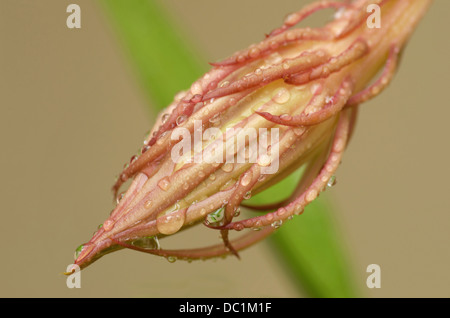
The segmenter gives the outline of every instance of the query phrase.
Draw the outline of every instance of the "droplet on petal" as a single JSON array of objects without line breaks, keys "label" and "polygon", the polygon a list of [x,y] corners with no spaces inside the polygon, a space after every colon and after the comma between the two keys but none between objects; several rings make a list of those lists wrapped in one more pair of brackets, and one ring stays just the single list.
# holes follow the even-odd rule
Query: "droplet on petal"
[{"label": "droplet on petal", "polygon": [[166,177],[162,178],[158,183],[158,185],[162,190],[166,191],[168,190],[170,186],[170,182],[168,177]]},{"label": "droplet on petal", "polygon": [[274,95],[273,98],[274,101],[279,104],[283,104],[289,101],[290,97],[290,92],[285,88],[281,88],[277,90]]},{"label": "droplet on petal", "polygon": [[335,185],[336,183],[336,177],[334,175],[328,180],[327,185],[329,187],[331,187]]},{"label": "droplet on petal", "polygon": [[160,249],[160,244],[158,238],[155,236],[149,236],[151,237],[146,237],[140,238],[131,242],[132,245],[146,249]]},{"label": "droplet on petal", "polygon": [[177,211],[161,217],[157,218],[156,223],[158,231],[162,234],[169,235],[176,233],[183,225],[185,221],[185,215],[184,211]]}]

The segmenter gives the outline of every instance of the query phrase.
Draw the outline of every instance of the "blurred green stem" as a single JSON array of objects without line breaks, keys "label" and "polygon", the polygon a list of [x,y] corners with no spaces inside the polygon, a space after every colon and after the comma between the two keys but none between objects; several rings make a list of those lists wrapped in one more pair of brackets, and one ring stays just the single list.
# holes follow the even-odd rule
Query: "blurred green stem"
[{"label": "blurred green stem", "polygon": [[[170,103],[175,93],[186,88],[204,72],[206,63],[200,63],[197,53],[189,50],[190,46],[180,34],[179,30],[160,5],[155,0],[103,0],[102,2],[113,23],[148,94],[154,108],[160,110]],[[309,206],[301,217],[297,217],[283,225],[271,238],[272,245],[300,288],[310,297],[353,297],[357,295],[351,278],[349,266],[342,248],[339,243],[341,239],[335,230],[330,213],[330,204],[322,196]],[[291,176],[277,185],[265,191],[263,195],[255,196],[254,202],[264,203],[263,198],[269,197],[273,200],[286,194],[296,183],[298,173]]]}]

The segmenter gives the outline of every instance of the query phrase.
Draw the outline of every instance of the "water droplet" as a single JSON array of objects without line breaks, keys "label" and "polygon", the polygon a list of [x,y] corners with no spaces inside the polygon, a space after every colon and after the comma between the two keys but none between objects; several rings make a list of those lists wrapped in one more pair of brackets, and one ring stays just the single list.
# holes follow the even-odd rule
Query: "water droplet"
[{"label": "water droplet", "polygon": [[181,210],[181,211],[174,212],[163,216],[158,218],[157,218],[156,222],[157,228],[161,234],[170,235],[175,233],[179,231],[179,230],[183,225],[185,221],[185,210]]},{"label": "water droplet", "polygon": [[152,205],[152,201],[150,200],[146,201],[144,204],[144,208],[146,209],[150,209],[150,208]]},{"label": "water droplet", "polygon": [[229,81],[225,81],[221,83],[220,86],[221,87],[226,87],[230,85],[230,82]]},{"label": "water droplet", "polygon": [[234,228],[236,231],[240,231],[244,229],[244,225],[240,223],[236,223],[234,226]]},{"label": "water droplet", "polygon": [[233,163],[226,163],[220,168],[225,172],[229,172],[233,171],[234,167]]},{"label": "water droplet", "polygon": [[161,120],[162,124],[166,123],[169,118],[170,115],[168,114],[164,114],[161,118]]},{"label": "water droplet", "polygon": [[259,48],[255,47],[254,47],[250,49],[249,54],[250,58],[255,58],[259,56],[260,54],[261,53]]},{"label": "water droplet", "polygon": [[223,206],[215,211],[209,214],[208,215],[206,219],[207,222],[212,223],[216,223],[222,220],[224,216],[224,212],[225,208]]},{"label": "water droplet", "polygon": [[250,199],[251,197],[251,191],[248,191],[244,196],[243,198],[246,200]]},{"label": "water droplet", "polygon": [[241,185],[245,187],[246,186],[250,183],[252,179],[252,175],[247,173],[247,174],[244,175],[241,180]]},{"label": "water droplet", "polygon": [[151,147],[147,145],[145,146],[141,149],[141,152],[142,154],[148,151]]},{"label": "water droplet", "polygon": [[103,227],[105,231],[108,231],[112,229],[113,225],[113,221],[110,219],[106,220],[103,224]]},{"label": "water droplet", "polygon": [[130,160],[130,164],[132,164],[139,158],[137,157],[139,156],[135,155],[131,157]]},{"label": "water droplet", "polygon": [[289,114],[282,114],[280,117],[281,119],[285,121],[289,121],[293,119],[292,118]]},{"label": "water droplet", "polygon": [[234,97],[230,98],[228,102],[230,106],[234,106],[237,102],[236,98],[232,98]]},{"label": "water droplet", "polygon": [[303,127],[297,127],[293,129],[295,135],[300,136],[304,133],[306,129]]},{"label": "water droplet", "polygon": [[318,194],[316,189],[312,189],[307,193],[305,198],[307,202],[310,202],[314,200],[317,196],[317,194]]},{"label": "water droplet", "polygon": [[257,75],[261,75],[262,74],[262,70],[259,68],[258,67],[255,71],[256,76]]},{"label": "water droplet", "polygon": [[181,115],[177,117],[176,121],[176,125],[179,126],[183,125],[186,121],[187,120],[187,116],[185,115]]},{"label": "water droplet", "polygon": [[290,92],[285,88],[281,88],[277,90],[273,97],[273,99],[276,103],[281,104],[283,104],[289,101],[290,97]]},{"label": "water droplet", "polygon": [[167,261],[171,263],[173,263],[178,259],[174,256],[168,256],[167,258],[166,256]]},{"label": "water droplet", "polygon": [[136,240],[132,241],[132,243],[130,243],[134,246],[139,247],[146,249],[160,249],[160,244],[158,238],[155,236],[149,236],[151,237],[146,237],[140,238]]},{"label": "water droplet", "polygon": [[217,124],[220,123],[221,119],[221,117],[220,113],[215,114],[213,117],[212,116],[209,120],[209,122],[213,124]]},{"label": "water droplet", "polygon": [[282,225],[283,221],[282,220],[279,220],[275,221],[271,223],[271,227],[272,227],[276,229],[280,227]]},{"label": "water droplet", "polygon": [[282,64],[282,66],[284,70],[288,70],[289,68],[289,64],[285,62],[285,63]]},{"label": "water droplet", "polygon": [[191,92],[193,96],[194,94],[194,98],[197,95],[202,95],[203,93],[203,89],[200,83],[197,81],[198,82],[194,82],[191,87]]},{"label": "water droplet", "polygon": [[261,182],[265,180],[266,176],[267,175],[261,174],[258,179],[259,182]]},{"label": "water droplet", "polygon": [[328,180],[327,185],[329,187],[331,187],[335,185],[336,183],[336,177],[334,175]]},{"label": "water droplet", "polygon": [[97,228],[97,229],[101,229],[103,226],[103,224],[99,224]]},{"label": "water droplet", "polygon": [[84,244],[82,244],[76,248],[74,255],[74,259],[76,260],[81,253],[84,247]]},{"label": "water droplet", "polygon": [[213,173],[209,175],[209,179],[213,181],[217,178],[216,177],[214,173]]},{"label": "water droplet", "polygon": [[255,231],[259,231],[263,228],[259,227],[254,227],[253,230]]},{"label": "water droplet", "polygon": [[238,217],[240,214],[240,209],[241,208],[237,207],[234,214],[234,217]]},{"label": "water droplet", "polygon": [[158,138],[156,142],[158,145],[162,145],[164,143],[164,139],[166,138],[164,138],[169,132],[167,131],[163,133],[158,137]]},{"label": "water droplet", "polygon": [[118,205],[123,198],[125,194],[125,192],[123,192],[119,194],[116,198],[116,202]]},{"label": "water droplet", "polygon": [[264,155],[259,156],[257,160],[258,165],[265,167],[270,165],[271,161],[271,157],[266,154],[262,154]]},{"label": "water droplet", "polygon": [[162,190],[166,191],[168,190],[170,186],[170,182],[168,177],[166,177],[162,178],[158,183],[158,185]]}]

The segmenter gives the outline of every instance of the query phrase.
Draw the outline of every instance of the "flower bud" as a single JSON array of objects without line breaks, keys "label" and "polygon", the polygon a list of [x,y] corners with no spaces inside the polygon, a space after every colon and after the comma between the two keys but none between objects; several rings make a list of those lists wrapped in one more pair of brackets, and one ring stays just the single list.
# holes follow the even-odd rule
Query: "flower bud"
[{"label": "flower bud", "polygon": [[[212,63],[213,68],[192,84],[189,90],[177,94],[172,104],[158,116],[157,122],[145,141],[140,156],[134,156],[121,173],[113,189],[116,194],[127,180],[132,179],[131,184],[108,218],[89,241],[77,250],[76,264],[83,268],[105,254],[125,247],[173,259],[203,259],[229,254],[238,255],[238,251],[266,237],[292,216],[297,215],[329,185],[334,183],[334,174],[340,162],[354,125],[358,105],[380,93],[393,77],[400,52],[431,1],[401,0],[382,1],[357,0],[352,2],[318,1],[288,16],[281,27],[271,32],[264,40],[245,49],[218,63]],[[199,222],[221,233],[222,241],[212,246],[193,249],[164,250],[160,248],[159,239],[186,229],[193,230]],[[261,192],[289,175],[300,167],[305,167],[297,188],[288,200],[265,206],[252,206],[244,203],[249,197]],[[332,21],[320,28],[292,28],[315,11],[333,7],[337,12]],[[272,212],[244,219],[239,213],[240,205],[249,210]],[[245,229],[255,229],[234,240],[228,239],[229,230],[240,231]],[[380,8],[381,25],[368,22],[376,18],[370,9]]]}]

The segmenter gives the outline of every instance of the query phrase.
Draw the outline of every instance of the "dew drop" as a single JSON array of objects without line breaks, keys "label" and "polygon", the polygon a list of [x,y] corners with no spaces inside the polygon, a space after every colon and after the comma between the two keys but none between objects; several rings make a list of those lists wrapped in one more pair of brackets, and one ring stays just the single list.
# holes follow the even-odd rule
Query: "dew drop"
[{"label": "dew drop", "polygon": [[201,95],[203,94],[203,90],[199,82],[197,81],[198,82],[194,82],[191,87],[191,91],[192,95]]},{"label": "dew drop", "polygon": [[282,220],[279,220],[275,221],[271,223],[271,227],[276,228],[274,229],[278,229],[282,224],[283,222]]},{"label": "dew drop", "polygon": [[185,221],[185,211],[184,210],[180,211],[179,211],[168,214],[161,217],[157,218],[156,222],[157,228],[161,234],[170,235],[175,233],[179,231],[179,230],[183,225]]},{"label": "dew drop", "polygon": [[258,165],[265,167],[270,165],[271,161],[271,157],[266,154],[262,154],[262,155],[258,157],[257,161]]},{"label": "dew drop", "polygon": [[252,175],[250,174],[246,174],[242,177],[241,181],[241,185],[245,187],[246,186],[250,183],[252,179]]},{"label": "dew drop", "polygon": [[170,115],[168,114],[164,114],[161,118],[161,120],[162,124],[166,123],[169,118]]},{"label": "dew drop", "polygon": [[224,216],[224,207],[222,207],[209,214],[208,215],[206,219],[207,222],[212,223],[216,223],[222,220]]},{"label": "dew drop", "polygon": [[174,256],[169,256],[167,257],[166,258],[169,263],[173,263],[178,259]]},{"label": "dew drop", "polygon": [[285,121],[289,121],[293,119],[292,118],[289,114],[282,114],[280,117],[281,119]]},{"label": "dew drop", "polygon": [[150,200],[146,201],[144,204],[144,208],[146,209],[150,209],[152,205],[152,201]]},{"label": "dew drop", "polygon": [[213,181],[217,178],[216,177],[214,173],[213,173],[209,175],[209,179]]},{"label": "dew drop", "polygon": [[125,193],[123,192],[119,194],[116,198],[116,202],[118,205],[123,198]]},{"label": "dew drop", "polygon": [[136,240],[132,241],[132,243],[130,243],[134,246],[139,247],[146,249],[160,249],[160,244],[158,238],[155,236],[149,236],[151,237],[146,237],[140,238]]},{"label": "dew drop", "polygon": [[225,81],[221,83],[220,86],[221,87],[226,87],[230,85],[230,82],[229,81]]},{"label": "dew drop", "polygon": [[240,208],[239,207],[235,210],[234,217],[238,217],[240,214]]},{"label": "dew drop", "polygon": [[213,124],[217,124],[220,123],[221,118],[220,113],[215,114],[213,117],[212,116],[209,120],[209,122]]},{"label": "dew drop", "polygon": [[141,149],[141,152],[142,154],[146,152],[150,149],[150,146],[147,145],[145,146]]},{"label": "dew drop", "polygon": [[105,231],[108,231],[112,229],[113,225],[113,221],[110,219],[106,220],[103,224],[103,227]]},{"label": "dew drop", "polygon": [[243,198],[246,200],[250,199],[251,197],[251,191],[248,191],[244,196]]},{"label": "dew drop", "polygon": [[304,134],[302,133],[304,133],[306,129],[303,127],[297,127],[293,129],[295,135],[300,136]]},{"label": "dew drop", "polygon": [[334,175],[328,180],[327,185],[329,187],[331,187],[335,185],[336,183],[336,177]]},{"label": "dew drop", "polygon": [[226,163],[220,168],[225,172],[229,172],[233,171],[234,167],[233,163]]},{"label": "dew drop", "polygon": [[162,178],[158,183],[158,185],[163,191],[167,191],[168,190],[170,186],[170,182],[168,177],[166,177]]},{"label": "dew drop", "polygon": [[255,47],[251,49],[250,48],[249,54],[250,58],[255,58],[259,56],[260,54],[261,53],[259,48]]},{"label": "dew drop", "polygon": [[289,101],[290,97],[290,92],[285,88],[279,88],[281,89],[277,90],[273,97],[273,99],[276,103],[281,104],[283,104]]},{"label": "dew drop", "polygon": [[317,194],[318,194],[316,189],[311,189],[306,195],[306,201],[310,202],[314,200],[317,196]]},{"label": "dew drop", "polygon": [[179,126],[183,125],[186,121],[187,120],[187,116],[185,115],[181,115],[177,117],[176,121],[176,125]]},{"label": "dew drop", "polygon": [[131,157],[130,160],[130,164],[132,164],[139,158],[137,157],[139,156],[135,155]]}]

